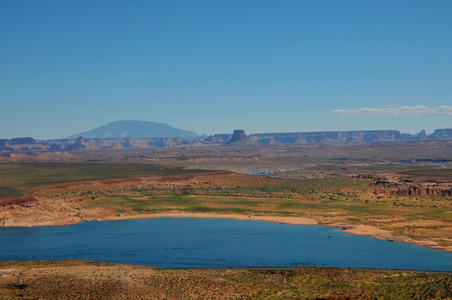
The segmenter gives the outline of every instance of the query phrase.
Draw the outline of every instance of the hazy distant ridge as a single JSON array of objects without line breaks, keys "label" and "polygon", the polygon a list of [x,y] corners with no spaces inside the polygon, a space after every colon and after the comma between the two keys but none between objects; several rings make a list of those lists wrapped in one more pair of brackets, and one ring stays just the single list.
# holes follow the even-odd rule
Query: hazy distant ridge
[{"label": "hazy distant ridge", "polygon": [[[320,144],[343,143],[366,143],[382,141],[398,141],[403,140],[402,135],[398,130],[365,130],[361,131],[334,131],[312,132],[275,133],[254,134],[249,137],[255,140],[257,144]],[[414,140],[417,137],[411,136]]]},{"label": "hazy distant ridge", "polygon": [[160,137],[200,137],[197,133],[192,131],[188,131],[176,128],[164,123],[159,123],[147,121],[115,121],[94,129],[73,135],[67,138],[70,139],[77,138],[81,136],[84,138],[137,138]]},{"label": "hazy distant ridge", "polygon": [[[101,127],[92,131],[100,129],[99,133],[86,132],[75,135],[69,139],[53,140],[35,140],[31,137],[8,139],[0,139],[0,152],[5,151],[66,151],[86,149],[90,150],[101,149],[139,149],[186,146],[193,145],[209,145],[213,146],[232,145],[238,146],[265,145],[288,145],[319,144],[358,143],[389,142],[424,141],[452,141],[452,129],[437,129],[431,134],[426,134],[424,130],[413,135],[393,130],[336,131],[314,132],[268,133],[246,135],[243,130],[235,130],[234,134],[217,134],[204,138],[195,133],[173,128],[169,125],[154,123],[155,124],[167,126],[175,130],[170,133],[163,131],[157,132],[149,130],[145,132],[134,131],[132,125],[128,131],[122,126],[116,131],[109,129],[105,130]],[[169,135],[176,135],[187,134],[187,136],[173,137],[169,136],[157,137],[156,134]],[[114,137],[119,135],[138,135],[141,137]],[[106,125],[124,122],[129,123],[128,121],[118,121]],[[155,136],[151,137],[144,137],[145,134]],[[104,137],[89,137],[99,135]]]}]

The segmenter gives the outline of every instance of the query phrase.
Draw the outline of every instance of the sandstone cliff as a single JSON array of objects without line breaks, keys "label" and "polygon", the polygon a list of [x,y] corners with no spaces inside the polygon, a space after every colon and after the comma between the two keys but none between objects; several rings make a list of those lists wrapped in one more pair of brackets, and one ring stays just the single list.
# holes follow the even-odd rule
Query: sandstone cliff
[{"label": "sandstone cliff", "polygon": [[229,141],[228,141],[225,143],[229,145],[232,144],[238,145],[239,144],[245,144],[247,141],[247,137],[244,130],[234,130],[234,131]]},{"label": "sandstone cliff", "polygon": [[310,132],[288,133],[281,133],[259,134],[250,135],[250,138],[254,139],[257,144],[320,144],[343,143],[365,143],[383,141],[393,141],[402,140],[400,131],[390,130],[376,130],[374,131],[343,131],[321,132]]},{"label": "sandstone cliff", "polygon": [[375,194],[380,195],[388,195],[414,197],[434,197],[438,196],[443,197],[449,197],[452,201],[452,181],[448,180],[430,180],[426,179],[405,177],[401,175],[393,174],[364,174],[356,176],[360,178],[368,178],[373,179],[373,183],[371,187]]},{"label": "sandstone cliff", "polygon": [[171,147],[194,145],[271,145],[323,144],[352,143],[366,143],[400,141],[441,140],[452,140],[452,129],[438,129],[428,136],[424,130],[414,135],[408,134],[393,130],[349,131],[307,132],[279,133],[269,133],[246,135],[244,130],[235,130],[233,134],[215,134],[204,139],[200,138],[184,137],[162,137],[140,138],[85,138],[81,137],[74,139],[48,140],[36,141],[32,138],[0,139],[0,151],[67,151],[87,149],[137,149]]},{"label": "sandstone cliff", "polygon": [[436,129],[432,134],[428,135],[428,139],[435,140],[451,140],[452,138],[452,129]]},{"label": "sandstone cliff", "polygon": [[21,144],[16,142],[14,144],[10,142],[12,140],[0,140],[0,151],[68,151],[88,149],[92,150],[101,149],[131,149],[173,147],[188,145],[200,144],[202,140],[183,138],[172,138],[170,137],[158,138],[91,138],[85,139],[81,137],[77,139],[50,140],[48,141],[38,141],[32,144],[27,143],[30,141],[25,141]]}]

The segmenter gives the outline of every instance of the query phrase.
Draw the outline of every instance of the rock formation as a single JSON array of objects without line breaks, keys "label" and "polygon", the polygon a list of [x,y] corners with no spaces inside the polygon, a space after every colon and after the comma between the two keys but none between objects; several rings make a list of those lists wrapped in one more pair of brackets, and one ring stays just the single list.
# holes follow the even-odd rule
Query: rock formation
[{"label": "rock formation", "polygon": [[452,129],[436,129],[432,134],[428,135],[428,138],[432,140],[451,140],[452,138]]},{"label": "rock formation", "polygon": [[416,179],[412,178],[406,178],[392,174],[361,174],[355,177],[362,178],[369,178],[374,181],[371,187],[376,195],[389,195],[413,197],[433,197],[437,196],[446,197],[452,197],[452,181],[437,180],[435,181],[420,178]]},{"label": "rock formation", "polygon": [[376,130],[372,131],[344,131],[322,132],[277,133],[263,134],[254,134],[249,137],[256,140],[257,144],[320,144],[343,143],[365,143],[381,141],[396,141],[402,139],[400,132],[393,130]]},{"label": "rock formation", "polygon": [[93,138],[79,137],[72,139],[50,140],[36,140],[29,138],[0,139],[0,151],[65,151],[85,149],[137,149],[171,147],[190,145],[284,145],[318,144],[363,143],[406,141],[452,140],[452,129],[437,129],[431,134],[426,134],[424,130],[418,133],[413,135],[393,130],[349,131],[307,132],[279,133],[269,133],[246,135],[244,130],[235,130],[233,134],[216,134],[203,139],[200,137],[196,138],[190,137],[159,137],[137,138]]},{"label": "rock formation", "polygon": [[212,135],[204,139],[203,143],[206,144],[223,144],[227,142],[231,139],[232,135],[230,134],[214,134],[216,135]]},{"label": "rock formation", "polygon": [[247,140],[247,137],[244,130],[234,130],[234,131],[230,139],[226,144],[230,144],[239,142],[243,142]]}]

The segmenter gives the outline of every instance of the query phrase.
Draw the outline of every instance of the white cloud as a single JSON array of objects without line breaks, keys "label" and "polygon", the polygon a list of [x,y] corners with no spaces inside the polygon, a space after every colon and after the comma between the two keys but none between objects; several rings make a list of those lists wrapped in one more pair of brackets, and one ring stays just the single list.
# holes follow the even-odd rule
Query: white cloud
[{"label": "white cloud", "polygon": [[369,115],[380,116],[417,116],[429,114],[439,114],[452,115],[452,106],[443,105],[436,107],[429,107],[422,105],[415,106],[385,106],[381,108],[362,108],[354,110],[337,109],[330,112],[330,114],[339,115],[346,115],[365,116]]}]

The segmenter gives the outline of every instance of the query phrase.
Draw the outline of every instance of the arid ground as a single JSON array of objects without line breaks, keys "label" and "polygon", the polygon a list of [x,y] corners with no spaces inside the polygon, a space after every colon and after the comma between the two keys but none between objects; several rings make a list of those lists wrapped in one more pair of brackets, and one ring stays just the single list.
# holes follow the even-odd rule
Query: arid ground
[{"label": "arid ground", "polygon": [[[347,228],[349,233],[369,235],[381,239],[402,241],[452,252],[452,142],[442,141],[323,145],[169,148],[146,150],[0,153],[0,226],[38,226],[71,224],[86,220],[105,220],[167,216],[223,217],[253,219],[296,224],[317,224]],[[430,284],[448,285],[450,291],[451,275],[388,273],[312,268],[277,272],[248,270],[209,271],[203,270],[159,270],[142,267],[120,266],[82,262],[40,263],[18,263],[6,262],[2,264],[1,292],[4,298],[30,294],[30,298],[41,297],[39,286],[49,285],[55,293],[74,280],[73,290],[82,289],[89,283],[98,296],[85,296],[93,299],[110,295],[116,288],[120,294],[133,289],[133,295],[163,295],[168,298],[222,298],[219,293],[227,292],[231,299],[257,297],[272,299],[279,295],[283,298],[309,298],[351,294],[352,298],[373,297],[376,292],[363,287],[366,280],[343,289],[344,278],[337,285],[341,289],[315,289],[319,294],[310,294],[300,289],[311,286],[305,282],[308,270],[320,276],[344,276],[347,272],[384,281],[398,278],[396,284],[402,284],[407,277],[410,292],[433,289]],[[204,292],[219,286],[219,291],[208,295],[194,289],[191,295],[183,286],[200,280],[210,285]],[[98,278],[70,273],[89,268],[98,269]],[[163,294],[170,284],[181,285],[175,294]],[[241,278],[240,284],[228,277],[227,272]],[[119,273],[108,278],[106,269]],[[452,296],[445,294],[426,298],[443,298]],[[11,274],[23,274],[23,282]],[[160,285],[147,285],[155,279]]]},{"label": "arid ground", "polygon": [[40,261],[36,262],[0,262],[0,299],[7,299],[452,299],[452,276],[447,274],[405,271],[377,270],[366,270],[308,267],[280,269],[198,269],[168,270],[150,267],[129,265],[115,265],[106,263],[85,261],[61,261],[55,262]]}]

